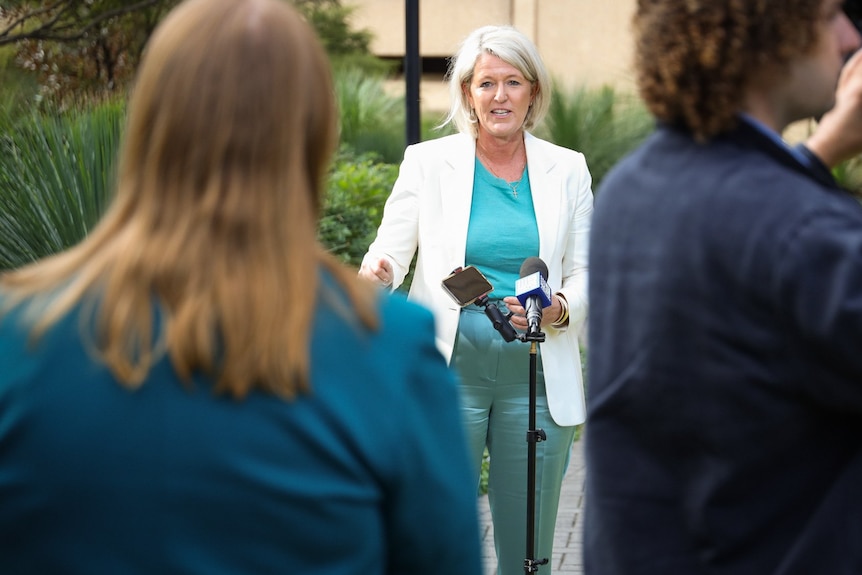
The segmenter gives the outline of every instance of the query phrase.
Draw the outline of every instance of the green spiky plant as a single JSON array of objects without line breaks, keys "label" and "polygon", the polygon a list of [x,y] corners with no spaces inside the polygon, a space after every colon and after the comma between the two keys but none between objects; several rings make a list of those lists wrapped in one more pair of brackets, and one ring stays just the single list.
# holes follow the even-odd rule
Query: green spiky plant
[{"label": "green spiky plant", "polygon": [[[0,132],[0,269],[12,269],[65,249],[80,242],[98,221],[109,203],[124,114],[124,104],[118,102],[91,106],[85,110],[51,114],[31,114],[19,119]],[[373,237],[382,214],[382,207],[397,175],[397,166],[383,162],[375,154],[358,154],[346,147],[337,155],[330,171],[320,228],[320,241],[346,262],[356,265]]]},{"label": "green spiky plant", "polygon": [[335,87],[339,110],[341,143],[348,146],[358,154],[373,152],[380,156],[386,163],[398,163],[402,157],[405,139],[404,126],[404,108],[403,99],[389,94],[385,90],[383,76],[369,73],[358,68],[348,68],[342,67],[335,70]]},{"label": "green spiky plant", "polygon": [[614,89],[607,87],[592,89],[581,87],[568,91],[559,87],[559,82],[552,86],[550,108],[542,126],[537,130],[538,134],[561,146],[576,150],[584,154],[593,179],[593,191],[597,189],[603,177],[613,165],[645,139],[654,128],[654,121],[636,98],[618,94]]},{"label": "green spiky plant", "polygon": [[59,115],[32,115],[20,118],[0,136],[0,269],[14,268],[62,250],[79,242],[98,221],[108,203],[124,111],[123,104],[116,102],[101,105],[84,112],[76,112]]}]

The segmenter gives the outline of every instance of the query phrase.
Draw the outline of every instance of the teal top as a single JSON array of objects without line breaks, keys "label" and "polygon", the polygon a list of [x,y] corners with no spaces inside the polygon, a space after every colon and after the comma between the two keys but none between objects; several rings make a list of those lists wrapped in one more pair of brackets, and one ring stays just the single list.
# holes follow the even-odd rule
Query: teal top
[{"label": "teal top", "polygon": [[539,255],[539,236],[533,203],[528,170],[526,165],[519,181],[510,183],[492,174],[477,158],[475,162],[475,172],[471,209],[465,255],[465,264],[475,266],[483,273],[494,287],[489,299],[499,299],[515,293],[515,282],[519,278],[521,265],[526,258]]}]

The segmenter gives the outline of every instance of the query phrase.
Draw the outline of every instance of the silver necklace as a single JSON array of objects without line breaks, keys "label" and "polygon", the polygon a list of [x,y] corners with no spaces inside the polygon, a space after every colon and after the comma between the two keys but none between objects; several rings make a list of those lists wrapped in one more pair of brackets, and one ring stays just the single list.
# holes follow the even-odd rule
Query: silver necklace
[{"label": "silver necklace", "polygon": [[509,187],[514,197],[517,198],[518,196],[517,190],[523,179],[523,168],[522,171],[522,175],[517,181],[513,182],[509,182],[504,180]]},{"label": "silver necklace", "polygon": [[526,165],[526,160],[520,171],[520,176],[518,180],[510,182],[496,173],[490,165],[491,163],[488,157],[478,148],[477,149],[480,158],[485,160],[483,163],[488,171],[498,179],[503,181],[509,188],[515,198],[518,198],[518,188],[523,180],[523,176]]}]

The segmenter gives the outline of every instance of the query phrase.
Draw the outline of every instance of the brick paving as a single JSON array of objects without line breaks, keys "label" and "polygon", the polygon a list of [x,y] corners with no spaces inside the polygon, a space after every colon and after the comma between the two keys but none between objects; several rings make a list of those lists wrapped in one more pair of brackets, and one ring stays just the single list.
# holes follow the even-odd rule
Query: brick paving
[{"label": "brick paving", "polygon": [[[570,462],[563,484],[555,531],[554,549],[551,563],[553,575],[582,575],[583,571],[581,551],[582,541],[582,507],[584,492],[585,466],[583,452],[583,434],[580,439],[574,443]],[[482,533],[484,575],[495,575],[497,566],[493,537],[493,530],[487,496],[481,496],[479,500],[479,510]]]}]

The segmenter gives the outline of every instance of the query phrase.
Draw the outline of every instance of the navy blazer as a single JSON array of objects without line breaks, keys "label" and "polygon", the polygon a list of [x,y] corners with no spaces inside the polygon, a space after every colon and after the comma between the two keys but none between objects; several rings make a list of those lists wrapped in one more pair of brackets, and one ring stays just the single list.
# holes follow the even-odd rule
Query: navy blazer
[{"label": "navy blazer", "polygon": [[744,122],[736,131],[702,144],[685,132],[664,126],[608,175],[597,195],[590,245],[590,298],[585,565],[587,574],[857,574],[862,568],[862,384],[862,211],[856,200],[839,188],[821,163],[801,162],[786,148]]}]

